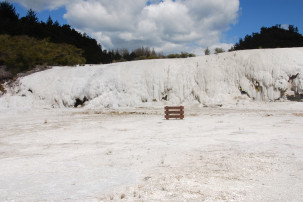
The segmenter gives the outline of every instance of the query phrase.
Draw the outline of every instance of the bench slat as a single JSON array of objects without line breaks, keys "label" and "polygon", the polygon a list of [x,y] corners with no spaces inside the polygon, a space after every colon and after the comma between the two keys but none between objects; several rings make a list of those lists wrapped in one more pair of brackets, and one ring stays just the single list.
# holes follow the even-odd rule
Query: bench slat
[{"label": "bench slat", "polygon": [[165,110],[174,109],[184,109],[184,106],[170,106],[172,107],[167,106],[166,105]]},{"label": "bench slat", "polygon": [[172,118],[178,118],[183,119],[184,117],[184,115],[165,115],[166,120],[167,119]]},{"label": "bench slat", "polygon": [[184,114],[184,111],[165,111],[165,114]]}]

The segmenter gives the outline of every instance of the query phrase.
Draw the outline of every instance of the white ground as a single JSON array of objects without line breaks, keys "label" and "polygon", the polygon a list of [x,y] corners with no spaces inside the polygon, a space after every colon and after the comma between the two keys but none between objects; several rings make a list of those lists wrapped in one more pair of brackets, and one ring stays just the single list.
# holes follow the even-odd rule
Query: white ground
[{"label": "white ground", "polygon": [[103,201],[117,200],[134,201],[192,201],[225,201],[302,201],[303,194],[303,103],[277,102],[279,103],[251,103],[238,106],[209,107],[193,106],[186,106],[186,119],[164,121],[162,107],[146,108],[129,108],[114,110],[64,109],[46,109],[26,110],[16,109],[0,109],[0,201],[10,200],[23,201],[59,201],[90,200]]}]

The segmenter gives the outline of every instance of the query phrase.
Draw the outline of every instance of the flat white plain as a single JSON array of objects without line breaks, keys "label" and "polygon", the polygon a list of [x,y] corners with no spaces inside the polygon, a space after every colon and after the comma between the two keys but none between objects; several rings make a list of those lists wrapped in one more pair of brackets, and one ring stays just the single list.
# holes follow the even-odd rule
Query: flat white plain
[{"label": "flat white plain", "polygon": [[106,201],[122,199],[128,201],[196,200],[291,201],[302,200],[303,178],[303,135],[303,107],[302,103],[268,103],[261,106],[218,108],[187,107],[185,120],[165,120],[162,108],[136,108],[100,111],[79,109],[19,111],[17,113],[1,111],[0,122],[1,133],[0,138],[0,200],[24,200],[28,201],[45,200],[87,200]]}]

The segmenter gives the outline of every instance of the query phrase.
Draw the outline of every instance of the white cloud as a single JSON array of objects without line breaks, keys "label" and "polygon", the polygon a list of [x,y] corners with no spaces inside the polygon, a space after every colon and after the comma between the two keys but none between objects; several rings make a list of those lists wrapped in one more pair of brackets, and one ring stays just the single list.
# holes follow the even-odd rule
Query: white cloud
[{"label": "white cloud", "polygon": [[94,37],[107,49],[125,48],[132,49],[143,46],[147,46],[152,47],[159,51],[168,52],[174,52],[198,50],[201,48],[210,47],[215,44],[219,44],[222,36],[222,32],[227,31],[232,24],[236,23],[239,11],[239,0],[158,0],[55,0],[51,1],[35,0],[14,0],[26,6],[34,5],[40,9],[53,9],[65,5],[67,12],[64,17],[71,26]]},{"label": "white cloud", "polygon": [[25,7],[25,8],[30,9],[30,8],[36,11],[41,11],[46,9],[53,10],[66,5],[69,4],[74,3],[79,0],[76,0],[40,0],[9,0],[9,2],[13,2],[18,3]]},{"label": "white cloud", "polygon": [[281,27],[282,29],[289,30],[289,24],[282,24]]}]

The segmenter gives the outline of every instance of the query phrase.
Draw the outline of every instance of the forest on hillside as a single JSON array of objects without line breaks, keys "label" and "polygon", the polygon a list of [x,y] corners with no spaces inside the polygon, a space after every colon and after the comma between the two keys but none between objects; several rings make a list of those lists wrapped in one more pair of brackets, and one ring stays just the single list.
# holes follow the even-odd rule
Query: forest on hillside
[{"label": "forest on hillside", "polygon": [[15,9],[13,5],[7,2],[0,2],[0,35],[6,34],[12,36],[20,36],[25,35],[40,40],[48,39],[51,43],[61,43],[70,44],[78,48],[83,50],[82,56],[86,59],[86,63],[93,64],[104,63],[106,55],[107,54],[103,53],[101,45],[97,43],[95,39],[90,38],[88,35],[79,33],[74,29],[67,25],[60,26],[56,20],[54,23],[50,16],[47,21],[48,22],[39,21],[34,11],[30,9],[25,17],[20,18]]},{"label": "forest on hillside", "polygon": [[30,70],[38,65],[44,67],[48,66],[63,65],[68,65],[70,66],[80,64],[85,64],[85,58],[81,56],[83,52],[82,50],[72,45],[64,43],[59,44],[50,42],[48,39],[39,40],[25,35],[19,36],[0,35],[0,65],[5,65],[7,69],[12,75],[16,75],[17,73],[26,71]]},{"label": "forest on hillside", "polygon": [[246,35],[244,39],[240,38],[239,42],[235,44],[232,50],[258,49],[263,48],[278,48],[299,47],[303,47],[303,37],[299,32],[298,28],[293,25],[289,25],[287,29],[281,27],[281,25],[274,25],[276,26],[268,27],[263,27],[260,29],[260,33],[252,33],[252,35]]},{"label": "forest on hillside", "polygon": [[[14,74],[31,69],[37,65],[47,66],[60,65],[93,64],[104,64],[116,62],[150,59],[171,58],[179,58],[194,57],[194,54],[183,52],[179,54],[170,54],[165,57],[162,53],[158,53],[152,48],[143,46],[134,50],[130,51],[124,48],[113,50],[103,50],[101,45],[94,39],[85,34],[77,31],[69,25],[60,25],[57,20],[54,22],[50,16],[46,22],[39,21],[35,12],[30,9],[25,17],[20,17],[12,3],[5,1],[0,3],[0,66],[6,66],[7,69]],[[303,47],[303,37],[299,32],[297,26],[289,25],[288,29],[283,29],[280,24],[269,28],[262,27],[259,33],[252,33],[252,35],[247,35],[232,47],[230,51],[237,50],[264,48]],[[223,52],[223,49],[215,48],[215,54]],[[207,47],[205,54],[210,54],[210,51]]]},{"label": "forest on hillside", "polygon": [[[74,45],[75,47],[83,50],[82,56],[86,59],[86,64],[98,64],[102,63],[105,64],[114,62],[147,59],[153,59],[162,58],[166,57],[162,53],[157,53],[152,49],[148,47],[141,47],[131,51],[124,48],[109,51],[105,50],[102,50],[102,46],[94,39],[84,33],[80,33],[67,24],[61,26],[57,21],[54,22],[50,16],[46,22],[39,21],[35,12],[31,9],[28,11],[26,16],[20,18],[12,4],[8,2],[0,2],[0,35],[6,34],[12,36],[18,36],[25,35],[40,40],[48,39],[51,43],[64,43]],[[192,57],[194,54],[183,52],[180,54],[170,54],[169,58],[184,57]]]}]

